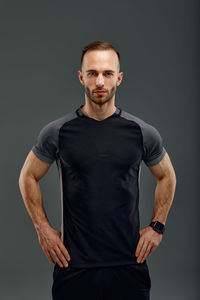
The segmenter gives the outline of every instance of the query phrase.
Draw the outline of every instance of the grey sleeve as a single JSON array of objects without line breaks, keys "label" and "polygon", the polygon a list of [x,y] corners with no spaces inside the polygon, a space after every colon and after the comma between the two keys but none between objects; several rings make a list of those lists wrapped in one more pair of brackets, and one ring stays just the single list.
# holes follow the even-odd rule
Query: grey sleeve
[{"label": "grey sleeve", "polygon": [[58,144],[58,129],[55,125],[55,122],[50,122],[42,128],[38,135],[37,140],[35,144],[31,149],[36,156],[43,161],[52,164],[55,160],[57,158]]},{"label": "grey sleeve", "polygon": [[161,136],[157,129],[151,125],[147,123],[143,126],[142,130],[143,136],[143,160],[147,166],[152,166],[158,163],[164,156],[166,152],[166,150],[163,146],[163,141]]}]

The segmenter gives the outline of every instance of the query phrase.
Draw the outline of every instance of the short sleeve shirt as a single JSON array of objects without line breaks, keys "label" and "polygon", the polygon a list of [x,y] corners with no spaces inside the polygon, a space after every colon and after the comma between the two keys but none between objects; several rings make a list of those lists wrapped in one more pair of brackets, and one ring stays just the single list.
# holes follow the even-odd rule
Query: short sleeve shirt
[{"label": "short sleeve shirt", "polygon": [[140,234],[139,203],[139,179],[142,160],[148,166],[152,166],[160,162],[166,153],[161,136],[157,129],[148,123],[116,106],[116,111],[108,117],[100,121],[85,115],[82,111],[83,103],[80,107],[47,124],[42,128],[32,149],[33,153],[42,161],[51,164],[55,161],[57,165],[59,174],[61,193],[61,238],[70,255],[69,267],[88,267],[109,266],[131,264],[137,264],[135,253]]}]

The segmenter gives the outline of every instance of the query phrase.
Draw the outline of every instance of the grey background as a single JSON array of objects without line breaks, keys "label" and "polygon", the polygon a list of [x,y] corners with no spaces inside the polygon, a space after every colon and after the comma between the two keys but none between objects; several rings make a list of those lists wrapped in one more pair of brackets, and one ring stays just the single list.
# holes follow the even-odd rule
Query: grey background
[{"label": "grey background", "polygon": [[[1,141],[1,197],[0,220],[1,236],[0,259],[0,300],[20,299],[39,300],[51,299],[51,292],[53,265],[48,261],[39,244],[36,232],[24,205],[18,186],[18,177],[25,158],[33,145],[41,128],[49,122],[76,108],[84,102],[83,88],[78,79],[77,72],[80,68],[81,49],[92,41],[101,40],[110,41],[121,53],[121,69],[124,73],[124,78],[116,93],[116,105],[148,122],[157,128],[163,137],[164,145],[173,163],[177,177],[177,185],[174,201],[167,219],[166,232],[160,245],[147,259],[152,282],[151,300],[197,299],[197,285],[199,281],[198,245],[197,240],[199,233],[198,226],[199,202],[197,198],[198,152],[197,102],[199,94],[198,86],[199,74],[199,43],[199,5],[198,1],[181,1],[176,0],[162,1],[104,1],[96,2],[87,0],[82,3],[78,1],[0,1],[0,34],[1,38],[0,57],[0,89],[1,111],[0,119]],[[47,174],[40,182],[40,186],[47,215],[53,227],[60,230],[60,194],[58,173],[55,162]],[[156,181],[146,166],[142,162],[140,202],[141,229],[148,225],[152,214]]]}]

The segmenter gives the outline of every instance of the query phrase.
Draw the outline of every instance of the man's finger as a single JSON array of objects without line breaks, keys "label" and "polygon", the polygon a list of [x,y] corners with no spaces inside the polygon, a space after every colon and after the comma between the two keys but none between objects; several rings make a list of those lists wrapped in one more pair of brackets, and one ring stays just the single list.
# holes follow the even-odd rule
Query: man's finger
[{"label": "man's finger", "polygon": [[45,254],[51,263],[55,264],[55,263],[52,258],[48,250],[43,252],[45,253]]},{"label": "man's finger", "polygon": [[62,262],[65,267],[69,266],[68,265],[68,263],[66,259],[62,253],[58,246],[57,246],[55,250],[59,258]]},{"label": "man's finger", "polygon": [[148,246],[148,242],[144,242],[139,254],[138,259],[137,257],[137,262],[141,262],[142,259],[145,254],[146,250]]},{"label": "man's finger", "polygon": [[57,254],[53,248],[52,247],[51,252],[53,256],[53,257],[56,261],[60,267],[64,267],[64,266],[57,255]]},{"label": "man's finger", "polygon": [[150,255],[151,247],[152,249],[152,244],[150,243],[149,243],[143,256],[141,259],[141,262],[145,262],[143,261]]},{"label": "man's finger", "polygon": [[58,245],[60,249],[66,258],[68,260],[72,259],[71,258],[66,248],[63,243],[61,243]]},{"label": "man's finger", "polygon": [[144,242],[145,241],[141,238],[140,237],[136,250],[135,254],[138,258],[139,255]]}]

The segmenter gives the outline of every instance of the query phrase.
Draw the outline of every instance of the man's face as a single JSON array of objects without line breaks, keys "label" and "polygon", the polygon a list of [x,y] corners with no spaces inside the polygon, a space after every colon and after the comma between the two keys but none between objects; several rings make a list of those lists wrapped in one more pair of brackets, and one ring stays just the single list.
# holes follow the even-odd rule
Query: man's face
[{"label": "man's face", "polygon": [[81,84],[83,84],[86,96],[90,100],[97,104],[104,104],[112,99],[116,92],[117,87],[122,82],[123,72],[119,73],[119,64],[118,57],[114,50],[93,50],[87,52],[84,56],[82,66],[82,72],[78,71]]}]

